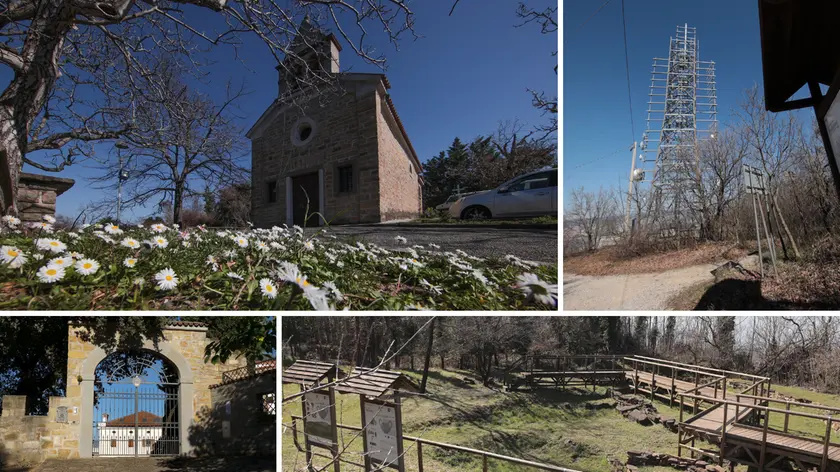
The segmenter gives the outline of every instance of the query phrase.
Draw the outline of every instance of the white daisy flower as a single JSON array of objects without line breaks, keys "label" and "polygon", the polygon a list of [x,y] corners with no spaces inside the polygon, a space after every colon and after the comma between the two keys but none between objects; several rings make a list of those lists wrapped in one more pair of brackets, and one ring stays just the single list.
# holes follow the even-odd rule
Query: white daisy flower
[{"label": "white daisy flower", "polygon": [[265,241],[259,241],[259,239],[256,243],[256,247],[261,251],[266,251],[269,249],[269,245],[264,242]]},{"label": "white daisy flower", "polygon": [[61,267],[49,265],[41,267],[38,271],[37,275],[39,279],[42,283],[53,283],[60,280],[64,277],[65,273],[65,269]]},{"label": "white daisy flower", "polygon": [[529,273],[525,273],[517,277],[516,287],[523,291],[529,300],[534,299],[546,305],[556,305],[558,300],[558,286],[555,284],[550,284],[539,279],[535,274]]},{"label": "white daisy flower", "polygon": [[157,236],[151,240],[152,245],[159,248],[166,248],[169,244],[168,240],[165,238],[161,236]]},{"label": "white daisy flower", "polygon": [[181,227],[177,224],[172,224],[172,227],[177,230]]},{"label": "white daisy flower", "polygon": [[39,261],[44,259],[44,255],[40,254],[33,254],[33,259],[37,260]]},{"label": "white daisy flower", "polygon": [[397,235],[394,239],[399,243],[404,244],[408,243],[407,242],[407,239],[401,236]]},{"label": "white daisy flower", "polygon": [[436,244],[432,243],[428,243],[428,247],[429,246],[435,249],[440,249],[440,246]]},{"label": "white daisy flower", "polygon": [[490,285],[491,283],[483,273],[481,270],[473,270],[471,273],[473,277],[485,285]]},{"label": "white daisy flower", "polygon": [[327,290],[337,301],[341,301],[345,298],[341,292],[332,281],[328,281],[323,284],[323,288]]},{"label": "white daisy flower", "polygon": [[235,258],[236,256],[236,251],[232,250],[228,250],[223,253],[223,254],[226,258],[231,259]]},{"label": "white daisy flower", "polygon": [[45,222],[32,222],[34,223],[30,223],[29,227],[35,229],[40,229],[45,232],[50,233],[53,231],[53,225],[49,223]]},{"label": "white daisy flower", "polygon": [[0,255],[0,260],[5,263],[9,264],[11,268],[18,268],[22,266],[27,261],[25,253],[16,247],[10,246],[3,246],[0,249],[3,252]]},{"label": "white daisy flower", "polygon": [[136,228],[141,229],[145,228],[144,227],[144,225],[142,224],[138,224],[137,223]]},{"label": "white daisy flower", "polygon": [[249,243],[248,242],[247,238],[241,237],[243,236],[237,236],[239,237],[234,237],[234,240],[239,247],[243,248],[247,247]]},{"label": "white daisy flower", "polygon": [[74,267],[80,274],[85,275],[91,275],[97,272],[101,265],[96,261],[92,259],[84,259],[77,262]]},{"label": "white daisy flower", "polygon": [[310,240],[305,242],[304,243],[303,245],[306,250],[310,251],[314,250],[314,245],[313,241]]},{"label": "white daisy flower", "polygon": [[53,224],[56,222],[56,219],[51,215],[46,214],[42,216],[42,219],[48,223]]},{"label": "white daisy flower", "polygon": [[151,226],[151,230],[157,233],[162,233],[166,231],[168,227],[160,223],[156,223],[158,224],[154,224]]},{"label": "white daisy flower", "polygon": [[74,262],[72,258],[65,256],[61,256],[50,260],[46,265],[54,265],[60,267],[66,268],[72,266],[73,262]]},{"label": "white daisy flower", "polygon": [[60,253],[66,250],[66,246],[64,243],[56,239],[40,238],[36,240],[36,247],[42,250],[47,250],[56,253]]},{"label": "white daisy flower", "polygon": [[406,311],[429,311],[429,309],[422,306],[422,305],[415,303],[404,306]]},{"label": "white daisy flower", "polygon": [[137,262],[137,258],[127,258],[123,260],[123,265],[128,268],[134,268]]},{"label": "white daisy flower", "polygon": [[259,281],[259,283],[263,296],[273,299],[276,298],[277,292],[277,288],[269,278],[264,278]]},{"label": "white daisy flower", "polygon": [[286,247],[280,243],[276,242],[277,241],[273,241],[268,245],[272,248],[276,250],[285,251],[286,249]]},{"label": "white daisy flower", "polygon": [[432,284],[425,279],[421,279],[420,284],[430,290],[432,292],[436,294],[442,294],[442,289],[440,286],[436,286]]},{"label": "white daisy flower", "polygon": [[403,271],[407,271],[408,269],[408,265],[404,263],[399,263],[398,265],[401,270]]},{"label": "white daisy flower", "polygon": [[294,225],[293,228],[294,230],[300,234],[303,234],[304,231],[303,228],[298,225]]},{"label": "white daisy flower", "polygon": [[209,265],[214,265],[218,263],[217,259],[212,255],[208,255],[206,260],[206,264]]},{"label": "white daisy flower", "polygon": [[120,229],[118,225],[114,224],[105,224],[103,230],[109,234],[114,235],[118,235],[124,232]]},{"label": "white daisy flower", "polygon": [[227,231],[223,230],[219,231],[218,231],[217,235],[220,237],[227,237],[228,233]]},{"label": "white daisy flower", "polygon": [[342,261],[337,261],[336,264],[337,267],[342,268],[345,266],[344,262]]},{"label": "white daisy flower", "polygon": [[136,285],[142,287],[145,283],[144,279],[139,277],[138,277],[133,280],[133,285]]},{"label": "white daisy flower", "polygon": [[412,246],[413,249],[417,249],[422,250],[425,248],[421,245],[416,245]]},{"label": "white daisy flower", "polygon": [[363,243],[359,242],[357,242],[356,245],[359,249],[363,250],[367,249]]},{"label": "white daisy flower", "polygon": [[74,232],[71,232],[67,233],[67,236],[74,240],[79,238],[80,236],[78,233]]},{"label": "white daisy flower", "polygon": [[140,243],[136,240],[128,237],[123,239],[120,243],[122,246],[134,249],[136,249],[140,247]]},{"label": "white daisy flower", "polygon": [[231,272],[233,271],[229,272],[226,275],[230,278],[238,280],[243,280],[243,277],[235,272]]},{"label": "white daisy flower", "polygon": [[179,281],[176,274],[173,269],[167,268],[162,270],[155,275],[155,278],[158,282],[158,290],[170,290],[174,289],[177,285]]},{"label": "white daisy flower", "polygon": [[74,251],[67,253],[66,256],[75,259],[73,260],[78,260],[84,258],[84,255],[81,253]]},{"label": "white daisy flower", "polygon": [[326,297],[326,292],[320,289],[316,290],[317,291],[304,292],[304,296],[307,298],[314,310],[319,311],[334,311],[335,309],[333,305],[331,305]]},{"label": "white daisy flower", "polygon": [[410,259],[406,259],[406,262],[410,264],[415,267],[422,268],[420,267],[424,267],[424,264],[419,262],[416,258],[412,258]]}]

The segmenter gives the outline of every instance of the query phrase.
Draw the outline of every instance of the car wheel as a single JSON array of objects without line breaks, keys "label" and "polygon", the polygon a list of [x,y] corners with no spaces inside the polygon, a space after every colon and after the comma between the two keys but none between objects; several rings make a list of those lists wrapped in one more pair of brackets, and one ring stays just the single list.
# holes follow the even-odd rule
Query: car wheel
[{"label": "car wheel", "polygon": [[487,219],[491,218],[490,212],[487,208],[479,206],[472,206],[474,207],[469,207],[462,212],[461,219]]}]

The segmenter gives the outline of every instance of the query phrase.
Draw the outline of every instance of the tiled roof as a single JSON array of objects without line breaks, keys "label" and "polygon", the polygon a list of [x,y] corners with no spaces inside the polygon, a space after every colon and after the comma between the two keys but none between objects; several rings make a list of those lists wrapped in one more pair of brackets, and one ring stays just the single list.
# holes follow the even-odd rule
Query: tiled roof
[{"label": "tiled roof", "polygon": [[174,321],[167,323],[167,326],[180,327],[205,327],[208,325],[204,322],[192,321]]},{"label": "tiled roof", "polygon": [[112,427],[134,427],[136,421],[136,425],[140,427],[157,427],[162,426],[163,418],[146,411],[141,411],[137,413],[136,418],[134,414],[130,414],[120,418],[107,422],[105,426]]}]

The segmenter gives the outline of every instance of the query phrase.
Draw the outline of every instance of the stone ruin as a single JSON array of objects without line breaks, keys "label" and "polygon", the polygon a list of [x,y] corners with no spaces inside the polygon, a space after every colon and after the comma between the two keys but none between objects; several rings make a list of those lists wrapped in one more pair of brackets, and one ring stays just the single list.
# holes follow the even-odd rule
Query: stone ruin
[{"label": "stone ruin", "polygon": [[672,418],[659,414],[651,401],[640,396],[631,394],[619,394],[613,393],[613,397],[616,401],[616,409],[626,418],[643,426],[649,426],[655,424],[660,424],[676,434],[678,428],[677,421]]}]

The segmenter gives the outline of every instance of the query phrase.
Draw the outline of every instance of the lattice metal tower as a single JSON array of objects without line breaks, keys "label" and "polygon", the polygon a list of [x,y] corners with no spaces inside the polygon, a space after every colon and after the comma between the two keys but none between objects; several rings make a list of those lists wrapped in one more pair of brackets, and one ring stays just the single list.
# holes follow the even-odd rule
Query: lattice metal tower
[{"label": "lattice metal tower", "polygon": [[642,163],[638,181],[651,183],[651,216],[667,226],[671,226],[674,220],[680,221],[686,207],[691,205],[692,200],[689,186],[699,171],[698,141],[714,137],[717,121],[717,106],[714,61],[699,61],[696,29],[687,25],[677,27],[677,35],[671,38],[668,58],[654,58],[648,106],[647,127],[640,146]]}]

